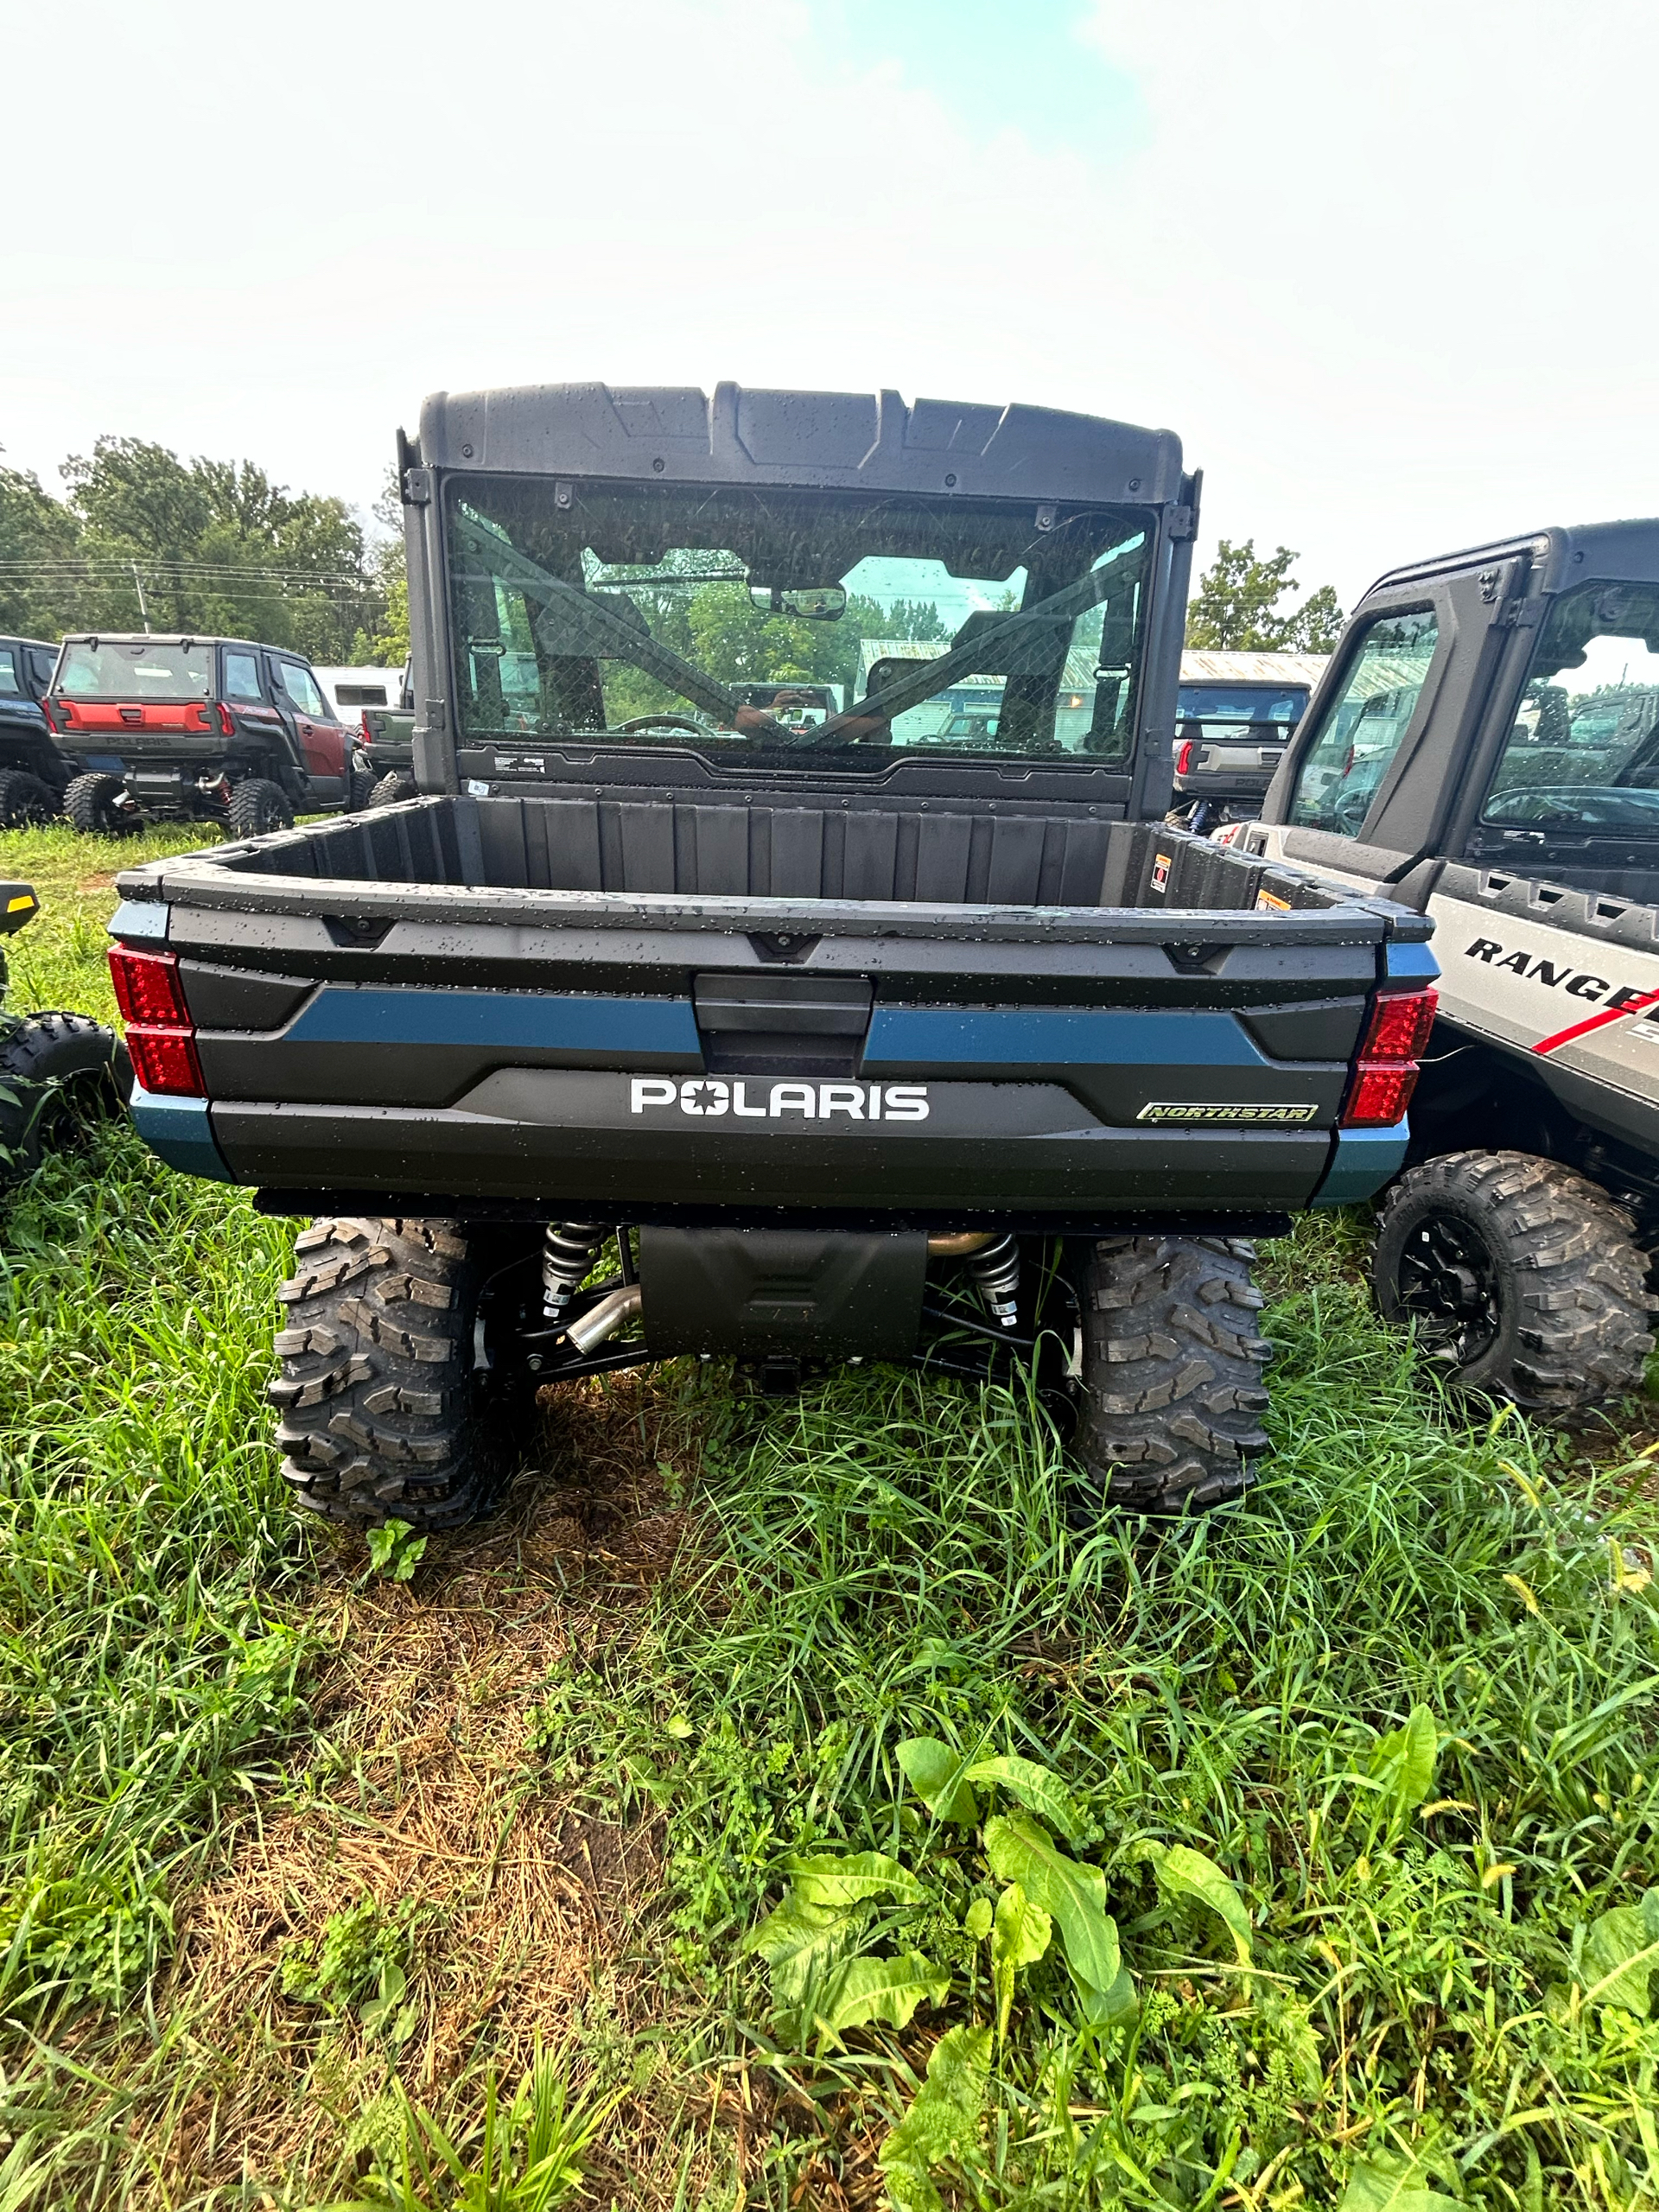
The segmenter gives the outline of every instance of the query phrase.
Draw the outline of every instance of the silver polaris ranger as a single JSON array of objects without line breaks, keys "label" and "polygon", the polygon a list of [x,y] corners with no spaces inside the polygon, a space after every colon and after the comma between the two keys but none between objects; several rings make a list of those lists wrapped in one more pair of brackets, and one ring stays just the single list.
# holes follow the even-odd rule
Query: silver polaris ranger
[{"label": "silver polaris ranger", "polygon": [[1551,1410],[1578,1408],[1636,1388],[1651,1345],[1648,1271],[1659,1236],[1659,519],[1545,531],[1395,571],[1374,586],[1356,613],[1254,824],[1222,832],[1236,852],[1293,863],[1338,886],[1380,893],[1432,918],[1442,973],[1438,1020],[1414,1103],[1408,1166],[1384,1200],[1376,1253],[1376,1288],[1385,1314],[1410,1320],[1459,1384]]}]

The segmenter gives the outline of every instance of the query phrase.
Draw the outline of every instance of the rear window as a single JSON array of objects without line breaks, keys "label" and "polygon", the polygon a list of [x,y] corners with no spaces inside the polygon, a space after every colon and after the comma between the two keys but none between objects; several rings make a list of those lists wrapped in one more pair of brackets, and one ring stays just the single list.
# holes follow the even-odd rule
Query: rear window
[{"label": "rear window", "polygon": [[341,683],[334,687],[336,704],[341,707],[353,706],[360,708],[365,706],[385,707],[389,705],[386,685],[357,684]]},{"label": "rear window", "polygon": [[207,698],[213,695],[213,645],[195,640],[179,642],[91,640],[67,644],[55,689],[60,695],[69,698],[181,701]]},{"label": "rear window", "polygon": [[15,653],[11,648],[0,646],[0,696],[16,696],[20,695],[22,688],[19,680]]},{"label": "rear window", "polygon": [[1179,720],[1242,723],[1262,722],[1294,725],[1305,711],[1309,696],[1307,690],[1297,687],[1275,689],[1184,684],[1179,689]]},{"label": "rear window", "polygon": [[239,703],[264,703],[257,655],[228,651],[225,653],[225,693],[227,700]]},{"label": "rear window", "polygon": [[[1028,502],[832,488],[578,484],[526,475],[452,480],[448,499],[458,725],[461,737],[582,736],[696,751],[723,768],[811,764],[884,774],[902,752],[1074,757],[1084,766],[1122,766],[1132,747],[1154,540],[1147,510],[1063,503],[1036,524]],[[978,728],[963,733],[947,727],[976,704]]]}]

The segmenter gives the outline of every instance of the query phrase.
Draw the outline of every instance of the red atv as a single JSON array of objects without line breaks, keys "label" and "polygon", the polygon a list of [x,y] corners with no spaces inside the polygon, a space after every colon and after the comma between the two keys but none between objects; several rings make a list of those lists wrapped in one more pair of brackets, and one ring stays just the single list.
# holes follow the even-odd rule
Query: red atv
[{"label": "red atv", "polygon": [[122,835],[156,820],[208,820],[241,838],[290,828],[296,815],[350,810],[366,804],[373,778],[355,740],[331,709],[308,660],[287,650],[231,639],[96,633],[65,638],[43,705],[56,741],[75,772],[63,796],[63,812],[83,834]]}]

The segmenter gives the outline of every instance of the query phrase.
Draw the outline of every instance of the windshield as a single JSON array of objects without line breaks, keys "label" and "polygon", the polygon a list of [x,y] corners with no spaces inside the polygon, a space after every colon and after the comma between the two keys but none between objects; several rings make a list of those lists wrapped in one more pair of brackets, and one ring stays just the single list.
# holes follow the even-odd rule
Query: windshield
[{"label": "windshield", "polygon": [[543,478],[453,481],[448,493],[459,731],[465,737],[585,734],[693,748],[714,759],[747,761],[804,751],[872,766],[900,752],[1080,755],[1093,764],[1122,762],[1130,746],[1144,620],[1151,518],[1135,509],[1056,506],[1039,530],[1032,505],[835,492],[556,484]]},{"label": "windshield", "polygon": [[1307,689],[1297,687],[1274,689],[1182,684],[1179,691],[1178,720],[1210,722],[1242,723],[1274,723],[1294,727],[1306,709],[1309,696]]},{"label": "windshield", "polygon": [[213,645],[193,640],[180,642],[85,640],[67,642],[54,689],[63,697],[92,699],[188,701],[213,696],[214,653]]},{"label": "windshield", "polygon": [[1654,836],[1659,830],[1659,585],[1588,584],[1557,601],[1544,621],[1527,686],[1482,811],[1489,823]]}]

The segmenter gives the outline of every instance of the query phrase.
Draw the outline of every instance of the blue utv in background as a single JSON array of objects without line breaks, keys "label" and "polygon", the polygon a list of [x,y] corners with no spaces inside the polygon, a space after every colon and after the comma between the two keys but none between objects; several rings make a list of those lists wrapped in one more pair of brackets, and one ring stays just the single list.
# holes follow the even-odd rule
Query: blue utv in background
[{"label": "blue utv in background", "polygon": [[58,646],[31,639],[0,637],[0,828],[16,828],[52,820],[60,813],[62,795],[73,771],[59,752],[42,702],[56,661]]}]

